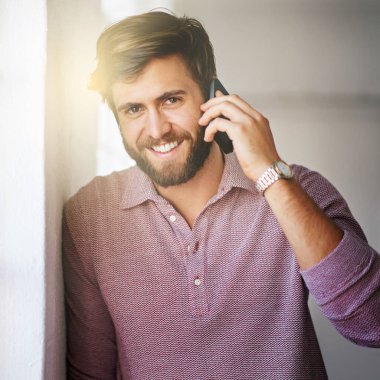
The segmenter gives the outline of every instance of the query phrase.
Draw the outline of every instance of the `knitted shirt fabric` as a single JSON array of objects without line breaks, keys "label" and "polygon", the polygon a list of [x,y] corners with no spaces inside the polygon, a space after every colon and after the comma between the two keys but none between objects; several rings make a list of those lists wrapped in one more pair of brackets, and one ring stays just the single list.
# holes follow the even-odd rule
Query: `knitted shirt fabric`
[{"label": "knitted shirt fabric", "polygon": [[307,303],[309,290],[325,314],[342,334],[356,343],[368,346],[380,346],[380,256],[367,244],[364,234],[336,189],[322,176],[301,166],[293,165],[294,176],[319,206],[344,232],[343,240],[330,255],[311,269],[301,272],[293,251],[264,197],[258,193],[252,181],[245,177],[234,154],[225,155],[225,166],[218,192],[209,201],[191,227],[172,205],[158,194],[150,179],[137,167],[96,178],[78,192],[65,206],[63,227],[64,267],[67,319],[67,367],[69,379],[210,380],[287,379],[291,380],[327,379],[326,373]]}]

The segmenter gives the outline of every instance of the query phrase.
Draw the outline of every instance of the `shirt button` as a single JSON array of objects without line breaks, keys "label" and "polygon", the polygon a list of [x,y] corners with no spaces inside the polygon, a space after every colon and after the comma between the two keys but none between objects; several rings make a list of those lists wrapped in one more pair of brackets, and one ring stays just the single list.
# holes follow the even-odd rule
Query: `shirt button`
[{"label": "shirt button", "polygon": [[196,278],[194,282],[195,285],[198,286],[202,283],[201,282],[200,278]]},{"label": "shirt button", "polygon": [[169,219],[170,219],[171,222],[175,222],[177,218],[176,217],[175,215],[170,215]]},{"label": "shirt button", "polygon": [[191,245],[189,245],[187,246],[187,250],[190,254],[192,247],[191,249]]}]

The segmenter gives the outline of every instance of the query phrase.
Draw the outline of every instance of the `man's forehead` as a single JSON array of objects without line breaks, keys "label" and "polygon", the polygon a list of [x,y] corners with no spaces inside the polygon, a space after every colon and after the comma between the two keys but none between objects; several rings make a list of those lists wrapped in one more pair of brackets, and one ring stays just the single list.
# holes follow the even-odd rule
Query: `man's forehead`
[{"label": "man's forehead", "polygon": [[187,77],[192,78],[191,73],[186,64],[183,58],[179,54],[169,55],[169,56],[153,58],[148,61],[144,66],[137,74],[129,78],[125,78],[121,81],[128,84],[132,84],[142,80],[147,77],[156,76],[156,73],[164,74],[164,76],[161,75],[161,79],[170,78],[172,79],[178,77]]},{"label": "man's forehead", "polygon": [[116,104],[118,99],[127,97],[129,101],[139,101],[139,98],[143,99],[148,98],[159,98],[163,93],[177,91],[182,91],[185,95],[194,85],[198,85],[193,79],[182,58],[177,56],[171,56],[163,58],[152,59],[137,76],[115,82],[112,87],[112,93]]}]

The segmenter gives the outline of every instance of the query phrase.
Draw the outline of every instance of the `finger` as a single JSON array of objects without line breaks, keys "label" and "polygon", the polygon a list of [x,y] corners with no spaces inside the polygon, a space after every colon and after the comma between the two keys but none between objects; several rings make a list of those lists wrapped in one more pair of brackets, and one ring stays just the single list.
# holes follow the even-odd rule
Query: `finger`
[{"label": "finger", "polygon": [[223,102],[229,102],[234,104],[246,113],[257,120],[260,120],[265,117],[258,111],[252,107],[252,106],[237,95],[219,95],[209,100],[205,103],[201,105],[201,110],[205,112],[210,108]]},{"label": "finger", "polygon": [[199,125],[207,125],[214,119],[218,117],[224,117],[229,119],[230,121],[235,122],[245,123],[249,122],[249,116],[236,105],[228,101],[217,104],[210,108],[203,114],[199,120]]},{"label": "finger", "polygon": [[204,141],[210,142],[214,140],[215,135],[218,131],[222,132],[226,132],[230,139],[233,140],[233,130],[235,129],[236,125],[230,121],[226,119],[220,118],[216,118],[209,124],[205,131]]},{"label": "finger", "polygon": [[223,102],[227,101],[234,104],[240,108],[246,113],[258,120],[259,120],[265,117],[262,114],[253,108],[252,106],[237,95],[233,94],[234,95],[223,95],[219,90],[215,93],[219,94],[215,97],[210,99],[205,103],[201,105],[201,110],[205,112],[210,108],[214,106]]}]

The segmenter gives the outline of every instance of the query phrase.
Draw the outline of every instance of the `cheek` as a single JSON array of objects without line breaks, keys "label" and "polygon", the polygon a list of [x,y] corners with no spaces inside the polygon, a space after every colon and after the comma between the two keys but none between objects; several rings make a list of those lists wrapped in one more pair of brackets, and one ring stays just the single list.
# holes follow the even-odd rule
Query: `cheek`
[{"label": "cheek", "polygon": [[192,131],[196,131],[199,127],[198,121],[201,116],[201,111],[196,109],[192,109],[190,110],[182,110],[178,112],[173,112],[167,115],[168,119],[171,123],[180,128],[186,130],[190,132]]},{"label": "cheek", "polygon": [[135,146],[141,134],[141,130],[132,125],[127,125],[129,126],[124,125],[120,125],[120,131],[124,140],[126,141],[128,145],[133,146]]}]

